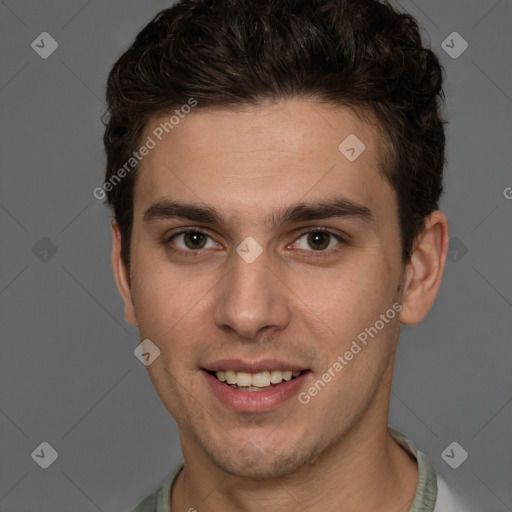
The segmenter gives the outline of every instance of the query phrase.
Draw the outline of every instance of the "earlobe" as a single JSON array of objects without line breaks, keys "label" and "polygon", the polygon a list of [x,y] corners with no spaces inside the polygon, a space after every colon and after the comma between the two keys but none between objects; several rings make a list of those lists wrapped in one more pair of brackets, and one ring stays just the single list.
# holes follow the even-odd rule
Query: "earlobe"
[{"label": "earlobe", "polygon": [[406,277],[402,300],[403,308],[400,315],[400,322],[406,325],[412,325],[421,321],[426,317],[434,302],[441,284],[449,245],[448,225],[445,215],[439,211],[435,211],[426,218],[425,226],[421,234],[417,237],[412,255],[406,267]]},{"label": "earlobe", "polygon": [[121,249],[121,234],[116,221],[112,220],[111,224],[113,237],[112,254],[112,264],[116,283],[124,304],[125,314],[125,318],[128,323],[135,327],[138,326],[132,297],[130,277],[123,259]]}]

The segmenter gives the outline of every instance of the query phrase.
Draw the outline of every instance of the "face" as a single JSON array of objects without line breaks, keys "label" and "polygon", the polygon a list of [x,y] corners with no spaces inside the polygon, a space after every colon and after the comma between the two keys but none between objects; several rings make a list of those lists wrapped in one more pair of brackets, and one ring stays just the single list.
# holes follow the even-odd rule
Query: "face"
[{"label": "face", "polygon": [[[296,99],[259,108],[194,110],[157,144],[141,162],[135,186],[129,293],[125,293],[127,319],[139,327],[141,340],[148,338],[160,349],[160,356],[146,368],[158,394],[180,428],[183,450],[234,475],[255,477],[287,475],[333,446],[356,426],[369,424],[368,418],[387,424],[389,390],[382,382],[390,382],[393,354],[398,336],[398,314],[388,313],[398,299],[403,272],[396,196],[380,170],[384,144],[375,125],[360,119],[353,111]],[[356,159],[358,144],[339,145],[352,133],[366,146]],[[150,135],[169,116],[151,119],[143,139]],[[218,379],[229,369],[228,377],[245,389],[237,389]],[[302,372],[290,381],[287,371]],[[269,377],[282,382],[269,386]]]}]

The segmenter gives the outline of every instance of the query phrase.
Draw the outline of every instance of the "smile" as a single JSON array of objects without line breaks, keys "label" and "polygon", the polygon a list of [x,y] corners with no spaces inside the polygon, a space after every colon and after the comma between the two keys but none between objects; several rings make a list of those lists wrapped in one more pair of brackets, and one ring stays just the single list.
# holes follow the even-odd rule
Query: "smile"
[{"label": "smile", "polygon": [[266,360],[255,363],[245,362],[238,360],[225,360],[210,364],[208,369],[203,367],[201,373],[205,379],[206,388],[214,401],[218,401],[230,410],[251,413],[269,411],[275,409],[300,393],[311,379],[311,370],[301,368],[301,366],[274,360]]},{"label": "smile", "polygon": [[284,381],[289,381],[294,379],[300,375],[301,371],[284,370],[275,370],[261,371],[256,373],[240,372],[229,370],[220,370],[215,372],[208,372],[212,375],[215,375],[219,381],[224,382],[232,388],[247,391],[260,391],[270,389]]}]

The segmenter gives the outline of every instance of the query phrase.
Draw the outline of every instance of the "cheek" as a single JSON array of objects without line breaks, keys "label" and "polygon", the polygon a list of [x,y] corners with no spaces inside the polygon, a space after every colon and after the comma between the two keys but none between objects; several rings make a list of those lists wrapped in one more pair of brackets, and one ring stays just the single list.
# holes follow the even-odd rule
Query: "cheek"
[{"label": "cheek", "polygon": [[[352,341],[357,339],[359,335],[365,336],[365,329],[371,328],[392,305],[394,300],[396,274],[379,255],[378,250],[372,255],[368,254],[341,267],[327,279],[311,280],[308,285],[300,284],[298,279],[295,287],[297,294],[304,301],[303,314],[311,317],[316,326],[314,331],[321,334],[321,350],[327,357],[328,366],[332,365],[338,356],[350,349]],[[384,328],[379,331],[378,339],[381,343],[372,343],[372,349],[361,345],[361,353],[353,358],[359,361],[373,361],[377,368],[386,358],[395,329],[391,323],[386,323]],[[358,379],[357,375],[360,365],[350,363],[350,370],[345,372],[345,377]],[[343,379],[337,379],[340,385]]]},{"label": "cheek", "polygon": [[163,351],[183,354],[188,350],[192,350],[195,338],[208,322],[208,308],[210,293],[217,281],[212,276],[206,275],[202,277],[188,274],[186,269],[172,268],[167,264],[148,260],[144,263],[140,258],[134,266],[134,278],[132,282],[132,290],[135,301],[135,309],[141,337],[149,338]]},{"label": "cheek", "polygon": [[135,261],[133,266],[132,293],[135,303],[135,309],[142,336],[158,338],[165,330],[169,330],[184,314],[190,294],[183,290],[181,281],[175,279],[160,265],[155,265],[149,260],[139,259]]},{"label": "cheek", "polygon": [[380,314],[383,307],[388,308],[394,292],[395,272],[382,256],[376,249],[373,253],[368,251],[359,257],[348,260],[336,270],[319,279],[306,280],[302,284],[297,282],[298,295],[305,299],[306,304],[310,299],[312,304],[321,309],[327,317],[339,324],[351,323],[364,318],[372,319],[376,313]]}]

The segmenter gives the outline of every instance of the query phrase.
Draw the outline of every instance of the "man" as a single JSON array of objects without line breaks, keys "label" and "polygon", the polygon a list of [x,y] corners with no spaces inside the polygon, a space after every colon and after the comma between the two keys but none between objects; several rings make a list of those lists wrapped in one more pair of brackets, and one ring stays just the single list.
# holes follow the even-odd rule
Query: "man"
[{"label": "man", "polygon": [[149,375],[161,400],[178,424],[185,462],[134,511],[341,511],[449,511],[464,510],[433,469],[428,459],[405,436],[387,427],[394,358],[401,324],[415,325],[427,315],[439,290],[448,248],[447,220],[437,207],[442,188],[445,137],[439,111],[442,94],[442,71],[436,56],[422,45],[415,19],[375,0],[184,0],[159,13],[141,32],[111,70],[107,91],[109,114],[106,126],[107,175],[102,189],[114,211],[112,260],[128,323],[138,327]]}]

